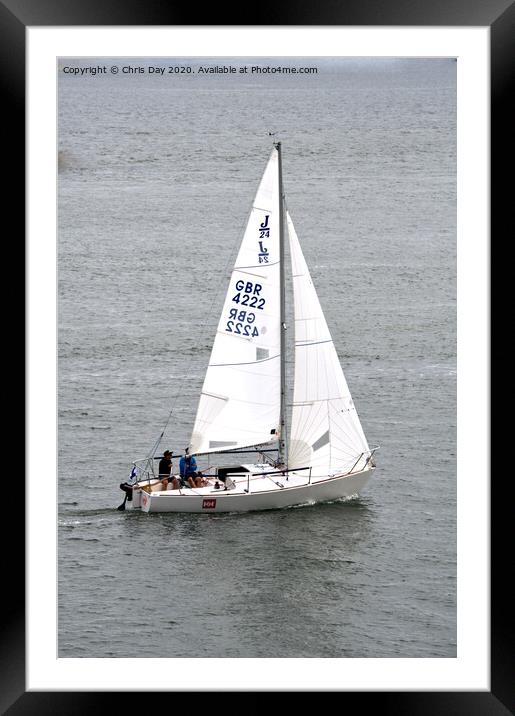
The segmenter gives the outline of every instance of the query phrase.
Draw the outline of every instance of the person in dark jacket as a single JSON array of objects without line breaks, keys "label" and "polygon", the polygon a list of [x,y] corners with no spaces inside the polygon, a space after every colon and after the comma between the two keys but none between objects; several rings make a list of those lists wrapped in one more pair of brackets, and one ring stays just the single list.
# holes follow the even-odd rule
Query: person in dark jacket
[{"label": "person in dark jacket", "polygon": [[179,489],[179,484],[177,480],[174,476],[171,476],[172,464],[172,454],[169,450],[165,450],[162,458],[159,463],[159,478],[163,484],[163,489],[166,490],[169,482],[173,483],[172,484],[172,489]]}]

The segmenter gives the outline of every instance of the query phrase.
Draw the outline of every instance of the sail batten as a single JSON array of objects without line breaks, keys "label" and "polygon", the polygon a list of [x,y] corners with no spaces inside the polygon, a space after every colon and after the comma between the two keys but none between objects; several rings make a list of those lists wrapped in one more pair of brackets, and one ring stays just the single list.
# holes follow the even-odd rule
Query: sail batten
[{"label": "sail batten", "polygon": [[272,360],[280,358],[280,354],[275,356],[267,357],[268,358],[259,359],[245,363],[233,363],[213,364],[209,364],[209,367],[225,367],[229,366],[248,365],[254,365],[254,364]]},{"label": "sail batten", "polygon": [[295,342],[295,346],[300,347],[306,347],[314,345],[319,345],[325,343],[332,343],[332,340],[328,339],[330,340],[325,339],[327,340],[317,341],[303,341]]},{"label": "sail batten", "polygon": [[[261,274],[255,274],[245,271],[246,269],[253,268],[260,268],[258,264],[254,266],[247,266],[235,267],[234,271],[235,270],[239,271],[243,273],[248,273],[248,275],[264,278],[265,276]],[[267,264],[269,265],[267,266],[274,266],[279,264],[279,260],[275,262]]]}]

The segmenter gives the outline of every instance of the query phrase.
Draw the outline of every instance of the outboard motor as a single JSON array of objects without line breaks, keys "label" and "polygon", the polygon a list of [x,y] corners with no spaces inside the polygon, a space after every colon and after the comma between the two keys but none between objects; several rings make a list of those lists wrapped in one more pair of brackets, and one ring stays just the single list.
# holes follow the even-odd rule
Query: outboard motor
[{"label": "outboard motor", "polygon": [[125,510],[125,504],[127,500],[132,502],[133,494],[133,486],[126,482],[119,485],[120,489],[125,492],[125,497],[123,503],[116,508],[121,511]]}]

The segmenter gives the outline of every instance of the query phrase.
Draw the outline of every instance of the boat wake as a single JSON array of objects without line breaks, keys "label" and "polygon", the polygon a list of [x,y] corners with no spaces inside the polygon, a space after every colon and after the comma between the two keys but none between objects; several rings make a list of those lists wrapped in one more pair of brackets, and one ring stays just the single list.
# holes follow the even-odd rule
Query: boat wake
[{"label": "boat wake", "polygon": [[[102,509],[88,510],[77,510],[71,509],[59,510],[59,525],[64,526],[68,526],[78,524],[85,524],[95,522],[94,518],[103,516],[112,515],[113,509],[111,508],[100,508]],[[64,503],[70,505],[78,503]]]}]

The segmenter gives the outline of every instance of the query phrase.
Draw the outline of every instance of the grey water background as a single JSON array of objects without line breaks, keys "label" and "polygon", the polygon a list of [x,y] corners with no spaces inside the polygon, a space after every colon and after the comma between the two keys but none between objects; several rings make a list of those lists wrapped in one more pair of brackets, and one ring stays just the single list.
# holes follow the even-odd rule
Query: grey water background
[{"label": "grey water background", "polygon": [[[451,59],[259,59],[260,66],[317,66],[317,75],[110,74],[109,66],[206,66],[207,60],[61,59],[58,71],[58,656],[67,657],[456,657],[456,63]],[[327,504],[241,515],[143,514],[116,511],[132,460],[146,456],[173,411],[162,447],[180,451],[187,445],[227,283],[254,194],[271,149],[270,130],[283,142],[284,184],[289,207],[367,438],[380,446],[374,478],[358,498]],[[69,76],[62,67],[107,66],[107,74]],[[215,65],[251,66],[256,60],[216,58]]]}]

